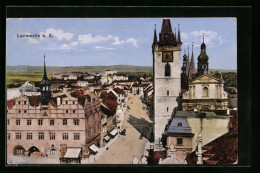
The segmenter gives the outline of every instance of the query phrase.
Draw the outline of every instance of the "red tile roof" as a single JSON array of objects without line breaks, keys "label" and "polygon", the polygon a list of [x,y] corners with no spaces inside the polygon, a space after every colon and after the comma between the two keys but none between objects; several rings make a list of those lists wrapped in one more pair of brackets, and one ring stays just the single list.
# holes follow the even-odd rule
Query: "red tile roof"
[{"label": "red tile roof", "polygon": [[12,109],[15,104],[15,101],[16,100],[12,99],[7,101],[7,105],[9,110]]},{"label": "red tile roof", "polygon": [[139,84],[137,83],[135,83],[131,86],[134,87],[139,87]]},{"label": "red tile roof", "polygon": [[102,99],[109,98],[107,99],[113,100],[117,100],[117,98],[112,92],[106,93],[108,92],[105,91],[101,92],[100,97]]},{"label": "red tile roof", "polygon": [[[203,157],[209,157],[209,159],[205,161],[205,164],[232,164],[236,162],[238,158],[238,139],[237,126],[238,122],[237,117],[237,111],[235,110],[231,110],[229,114],[233,116],[230,120],[232,124],[230,131],[216,139],[205,145],[205,146],[201,149],[206,150],[203,154],[202,153]],[[195,153],[196,151],[193,152],[187,155],[186,160],[188,164],[196,164],[197,160],[197,156]]]},{"label": "red tile roof", "polygon": [[166,151],[156,151],[149,153],[149,155],[147,159],[148,163],[149,164],[153,165],[157,165],[159,163],[159,159],[162,158],[162,159],[166,157]]},{"label": "red tile roof", "polygon": [[117,100],[111,100],[107,98],[103,98],[105,99],[102,99],[102,103],[106,106],[104,107],[105,106],[101,106],[101,109],[103,113],[110,116],[115,114],[116,112],[117,107],[118,105]]},{"label": "red tile roof", "polygon": [[122,94],[122,95],[126,93],[122,90],[123,89],[117,88],[112,89],[118,94]]},{"label": "red tile roof", "polygon": [[34,107],[36,107],[40,105],[41,103],[41,96],[40,95],[38,96],[32,96],[28,97],[29,101],[29,104]]}]

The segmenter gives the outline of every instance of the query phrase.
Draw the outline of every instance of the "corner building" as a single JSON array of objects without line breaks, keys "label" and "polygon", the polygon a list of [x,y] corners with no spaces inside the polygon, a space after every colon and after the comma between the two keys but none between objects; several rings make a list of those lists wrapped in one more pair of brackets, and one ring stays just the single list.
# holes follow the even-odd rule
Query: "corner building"
[{"label": "corner building", "polygon": [[169,19],[163,19],[162,27],[159,36],[158,42],[157,39],[156,28],[154,31],[154,39],[152,47],[153,58],[154,90],[154,140],[155,148],[159,147],[162,135],[165,130],[165,126],[170,118],[174,107],[177,107],[177,103],[176,100],[181,90],[181,48],[182,44],[180,36],[180,31],[178,27],[178,33],[173,33],[171,23]]}]

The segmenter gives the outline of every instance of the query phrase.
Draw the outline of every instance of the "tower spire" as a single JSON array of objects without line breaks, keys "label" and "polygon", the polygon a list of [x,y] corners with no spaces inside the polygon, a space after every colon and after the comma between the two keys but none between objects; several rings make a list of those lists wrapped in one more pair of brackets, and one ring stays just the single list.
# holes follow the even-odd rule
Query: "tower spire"
[{"label": "tower spire", "polygon": [[204,42],[204,32],[203,34],[203,44]]},{"label": "tower spire", "polygon": [[181,42],[180,29],[180,24],[178,24],[178,42]]},{"label": "tower spire", "polygon": [[154,32],[154,36],[153,45],[156,44],[157,44],[157,38],[156,27],[156,23],[155,25]]},{"label": "tower spire", "polygon": [[196,72],[194,60],[194,56],[193,49],[194,44],[192,41],[192,51],[191,60],[189,72],[188,76],[189,80],[192,80],[194,75],[196,74]]},{"label": "tower spire", "polygon": [[45,53],[44,55],[44,74],[43,78],[46,79],[47,79],[46,67],[45,58]]},{"label": "tower spire", "polygon": [[190,63],[189,54],[189,43],[188,45],[188,55],[187,59],[186,72],[187,77],[189,74]]}]

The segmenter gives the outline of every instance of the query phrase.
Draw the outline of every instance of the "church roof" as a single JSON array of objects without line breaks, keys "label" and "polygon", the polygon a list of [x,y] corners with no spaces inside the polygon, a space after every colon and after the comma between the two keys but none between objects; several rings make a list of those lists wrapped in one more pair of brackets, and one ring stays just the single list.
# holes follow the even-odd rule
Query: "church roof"
[{"label": "church roof", "polygon": [[172,120],[172,121],[167,131],[166,131],[167,133],[182,134],[192,134],[191,132],[191,128],[189,126],[187,122],[187,119],[183,117],[174,117]]},{"label": "church roof", "polygon": [[157,43],[161,46],[170,45],[175,45],[173,46],[177,45],[176,36],[172,31],[172,27],[171,24],[170,19],[163,19],[162,27],[161,29],[161,33],[159,35],[159,43]]}]

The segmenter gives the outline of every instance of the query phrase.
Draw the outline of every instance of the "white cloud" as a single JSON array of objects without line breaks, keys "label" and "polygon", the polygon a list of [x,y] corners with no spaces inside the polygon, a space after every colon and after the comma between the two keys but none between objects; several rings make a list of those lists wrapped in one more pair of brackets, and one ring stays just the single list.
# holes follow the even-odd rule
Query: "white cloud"
[{"label": "white cloud", "polygon": [[130,38],[126,40],[126,42],[134,44],[132,45],[137,47],[138,46],[137,42],[134,38]]},{"label": "white cloud", "polygon": [[93,47],[96,49],[111,50],[114,50],[116,48],[105,47],[99,46]]},{"label": "white cloud", "polygon": [[79,42],[75,41],[70,44],[73,46],[77,46],[79,44],[77,43]]},{"label": "white cloud", "polygon": [[187,39],[188,38],[188,34],[186,33],[181,33],[181,39]]},{"label": "white cloud", "polygon": [[42,34],[40,35],[45,34],[48,38],[49,34],[51,34],[59,40],[63,40],[64,39],[68,41],[70,41],[73,37],[74,34],[69,32],[64,32],[63,30],[59,29],[57,30],[53,29],[49,28],[51,29],[48,29],[44,32],[39,33]]},{"label": "white cloud", "polygon": [[63,44],[58,48],[61,49],[71,49],[71,47],[67,44]]},{"label": "white cloud", "polygon": [[113,38],[114,40],[113,44],[117,45],[125,43],[125,41],[123,40],[119,41],[119,37],[115,37]]},{"label": "white cloud", "polygon": [[88,35],[79,35],[78,37],[78,41],[83,44],[90,43],[95,43],[104,42],[112,38],[112,35],[108,35],[107,37],[104,37],[100,35],[98,35],[94,37],[90,34],[86,34]]}]

